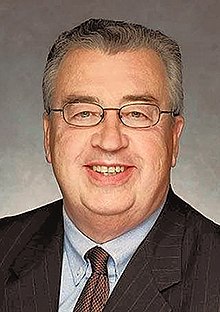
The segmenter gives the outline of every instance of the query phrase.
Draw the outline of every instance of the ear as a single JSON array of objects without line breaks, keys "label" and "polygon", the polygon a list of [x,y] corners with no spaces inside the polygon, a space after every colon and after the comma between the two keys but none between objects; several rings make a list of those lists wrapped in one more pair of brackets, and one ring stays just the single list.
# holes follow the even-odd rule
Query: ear
[{"label": "ear", "polygon": [[172,167],[175,167],[177,160],[179,149],[179,145],[180,139],[185,122],[183,116],[176,116],[174,121],[173,130],[173,146],[172,163]]},{"label": "ear", "polygon": [[51,163],[51,159],[50,144],[50,135],[51,129],[50,119],[48,115],[49,114],[44,113],[43,116],[43,123],[44,139],[44,145],[45,157],[48,163]]}]

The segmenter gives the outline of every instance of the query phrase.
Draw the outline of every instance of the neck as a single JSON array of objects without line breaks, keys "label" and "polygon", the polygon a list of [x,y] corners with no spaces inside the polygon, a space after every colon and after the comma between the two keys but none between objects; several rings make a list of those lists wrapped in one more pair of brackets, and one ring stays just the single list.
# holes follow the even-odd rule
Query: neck
[{"label": "neck", "polygon": [[123,219],[113,216],[102,216],[98,215],[92,218],[91,219],[88,215],[82,219],[78,219],[75,214],[72,214],[72,210],[69,210],[65,205],[65,209],[68,216],[78,229],[85,235],[97,243],[101,244],[111,240],[121,235],[126,232],[132,228],[136,226],[130,225],[131,222],[123,224]]},{"label": "neck", "polygon": [[88,209],[74,209],[74,206],[64,199],[64,205],[66,212],[68,216],[79,230],[85,235],[97,243],[104,243],[113,239],[136,227],[145,220],[164,203],[165,197],[168,193],[166,192],[165,196],[159,200],[158,199],[154,201],[154,204],[150,205],[148,209],[145,209],[146,213],[144,214],[140,214],[138,209],[132,209],[128,210],[124,213],[112,215],[107,215],[97,214]]}]

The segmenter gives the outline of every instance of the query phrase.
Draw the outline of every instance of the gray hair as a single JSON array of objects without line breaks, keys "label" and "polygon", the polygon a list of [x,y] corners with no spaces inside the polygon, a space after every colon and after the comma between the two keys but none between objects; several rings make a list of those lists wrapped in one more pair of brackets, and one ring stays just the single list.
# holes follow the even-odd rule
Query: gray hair
[{"label": "gray hair", "polygon": [[43,91],[44,108],[47,112],[51,104],[56,78],[60,63],[68,51],[72,49],[83,48],[93,50],[97,49],[109,54],[114,54],[125,51],[136,51],[142,48],[152,49],[160,56],[165,66],[167,74],[168,80],[170,101],[172,106],[172,110],[177,114],[183,114],[183,98],[182,75],[182,65],[180,48],[176,42],[158,30],[153,30],[141,25],[126,22],[101,19],[89,19],[71,30],[63,32],[54,43],[48,55],[43,77],[42,87]]}]

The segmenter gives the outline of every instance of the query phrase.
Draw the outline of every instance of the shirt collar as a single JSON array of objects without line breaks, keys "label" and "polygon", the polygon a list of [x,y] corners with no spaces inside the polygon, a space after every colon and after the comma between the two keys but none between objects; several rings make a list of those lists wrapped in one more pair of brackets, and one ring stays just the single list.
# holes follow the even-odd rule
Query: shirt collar
[{"label": "shirt collar", "polygon": [[157,219],[163,207],[157,210],[148,218],[136,227],[116,238],[103,244],[103,248],[109,253],[114,261],[116,273],[117,276],[120,276],[123,272],[134,253],[143,240],[147,235],[151,229],[153,225]]},{"label": "shirt collar", "polygon": [[84,257],[87,251],[97,245],[95,242],[90,239],[80,231],[78,229],[70,219],[66,212],[63,208],[64,222],[64,250],[66,254],[69,265],[75,285],[79,283],[86,273],[88,265],[87,261]]},{"label": "shirt collar", "polygon": [[109,280],[115,281],[116,279],[120,277],[137,248],[149,232],[157,219],[162,209],[163,205],[158,209],[148,218],[136,227],[116,238],[103,244],[98,244],[89,238],[80,231],[69,218],[64,208],[63,210],[64,220],[64,249],[65,250],[75,285],[78,285],[85,274],[92,274],[88,270],[89,264],[84,257],[87,251],[97,245],[101,247],[109,253],[110,257],[108,263],[108,270]]}]

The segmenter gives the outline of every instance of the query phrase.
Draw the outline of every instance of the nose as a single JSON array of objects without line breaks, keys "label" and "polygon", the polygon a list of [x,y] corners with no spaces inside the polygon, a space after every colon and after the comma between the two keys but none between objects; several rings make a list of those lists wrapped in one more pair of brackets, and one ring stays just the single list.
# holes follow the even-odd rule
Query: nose
[{"label": "nose", "polygon": [[128,138],[126,134],[122,133],[122,127],[125,127],[120,121],[116,111],[108,111],[105,115],[104,119],[103,120],[99,125],[97,128],[98,131],[92,135],[91,141],[91,145],[94,147],[98,147],[103,150],[109,152],[114,152],[122,149],[127,147],[129,143],[129,142]]}]

